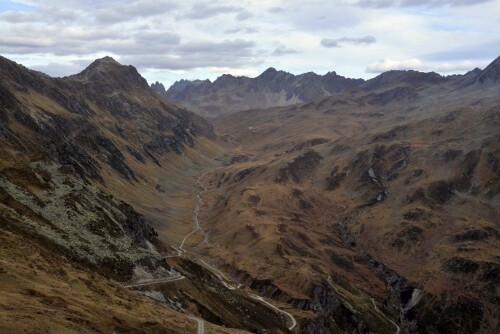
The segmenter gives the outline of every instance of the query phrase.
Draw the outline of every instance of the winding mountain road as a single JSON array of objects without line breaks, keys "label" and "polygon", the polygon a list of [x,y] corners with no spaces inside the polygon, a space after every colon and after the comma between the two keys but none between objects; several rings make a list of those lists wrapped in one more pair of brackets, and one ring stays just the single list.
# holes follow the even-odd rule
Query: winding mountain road
[{"label": "winding mountain road", "polygon": [[290,327],[289,325],[287,329],[292,330],[297,324],[296,319],[289,313],[283,310],[282,310],[270,303],[265,300],[260,296],[252,294],[249,294],[249,296],[267,305],[279,313],[283,314],[287,317],[288,317],[291,323]]},{"label": "winding mountain road", "polygon": [[197,328],[197,334],[204,334],[205,332],[205,324],[203,320],[199,318],[193,316],[189,316],[189,318],[197,322],[198,327]]},{"label": "winding mountain road", "polygon": [[[209,172],[205,172],[197,179],[197,183],[202,189],[197,195],[197,200],[195,205],[193,209],[193,221],[195,229],[186,235],[183,239],[179,247],[179,254],[186,252],[183,247],[187,239],[192,235],[202,229],[199,222],[199,212],[201,208],[203,201],[202,195],[207,189],[200,180]],[[229,290],[236,290],[240,288],[241,284],[232,282],[230,279],[228,279],[224,273],[210,265],[202,259],[198,258],[197,261],[210,270],[213,274],[217,276],[222,284]],[[258,300],[271,308],[279,313],[284,314],[289,320],[290,324],[287,328],[291,331],[297,324],[296,319],[289,313],[280,309],[274,305],[268,302],[261,297],[257,295],[251,294],[247,294],[252,298]],[[198,333],[204,333],[199,331],[198,331]],[[192,319],[198,319],[193,317]],[[200,326],[198,328],[200,331]]]}]

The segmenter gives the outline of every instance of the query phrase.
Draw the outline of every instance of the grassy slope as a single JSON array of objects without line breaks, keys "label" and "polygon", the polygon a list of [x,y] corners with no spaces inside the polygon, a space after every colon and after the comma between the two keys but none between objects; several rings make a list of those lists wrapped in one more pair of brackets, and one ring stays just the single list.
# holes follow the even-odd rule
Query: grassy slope
[{"label": "grassy slope", "polygon": [[[493,295],[499,294],[490,278],[483,278],[490,265],[497,266],[500,255],[498,247],[498,170],[493,163],[499,159],[497,136],[498,112],[494,100],[465,107],[472,100],[471,96],[452,99],[428,98],[411,102],[405,100],[382,107],[357,96],[343,100],[334,98],[298,107],[242,112],[223,117],[215,122],[220,135],[233,145],[235,154],[246,154],[250,161],[220,168],[207,175],[205,182],[211,186],[206,195],[205,226],[210,232],[209,244],[200,247],[219,260],[261,279],[272,278],[274,283],[291,295],[298,297],[307,290],[311,281],[323,281],[329,273],[334,277],[337,285],[352,292],[346,298],[357,307],[369,307],[368,295],[384,300],[385,282],[374,270],[359,261],[359,255],[366,252],[410,280],[412,285],[439,297],[437,303],[453,307],[459,303],[481,304],[482,314],[469,314],[483,319],[480,326],[485,334],[498,326],[498,317],[491,314],[496,307]],[[377,197],[379,190],[370,180],[368,173],[370,166],[383,175],[380,179],[390,196],[381,204],[359,208]],[[479,265],[473,273],[444,269],[446,261],[458,255]],[[275,182],[286,165],[295,166],[299,181]],[[315,167],[312,160],[306,161],[302,167],[292,162],[311,149],[323,157]],[[483,238],[458,240],[456,236],[471,230],[488,231]],[[456,188],[455,194],[447,197],[437,185],[441,180]],[[478,325],[463,320],[453,330],[466,330]],[[331,176],[341,178],[333,190],[326,190]],[[461,150],[454,161],[445,161],[450,151]],[[310,139],[324,139],[325,143],[310,147]],[[345,246],[354,238],[358,241],[356,247]],[[463,318],[450,308],[448,316]],[[410,198],[419,192],[423,188],[423,197]],[[355,298],[360,291],[365,301]],[[475,166],[472,172],[466,172],[471,164]]]}]

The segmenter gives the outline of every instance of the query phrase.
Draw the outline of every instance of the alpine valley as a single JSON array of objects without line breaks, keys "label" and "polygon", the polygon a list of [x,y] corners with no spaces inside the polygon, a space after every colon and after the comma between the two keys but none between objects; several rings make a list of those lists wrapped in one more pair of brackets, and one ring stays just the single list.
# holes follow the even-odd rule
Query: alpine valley
[{"label": "alpine valley", "polygon": [[133,66],[123,66],[110,57],[99,58],[78,74],[56,79],[0,56],[0,333],[317,333],[500,333],[500,56],[485,68],[450,76],[414,71],[388,71],[368,80],[344,78],[332,71],[322,76],[314,73],[295,75],[271,68],[255,78],[224,75],[213,81],[179,81],[167,90],[159,81],[150,86]]}]

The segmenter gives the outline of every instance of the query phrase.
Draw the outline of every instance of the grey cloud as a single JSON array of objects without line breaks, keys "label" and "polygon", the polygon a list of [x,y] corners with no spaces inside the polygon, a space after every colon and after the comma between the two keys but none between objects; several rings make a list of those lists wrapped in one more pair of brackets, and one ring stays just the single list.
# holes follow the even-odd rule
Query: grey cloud
[{"label": "grey cloud", "polygon": [[129,56],[124,57],[120,60],[145,68],[151,68],[175,70],[185,70],[206,67],[242,67],[256,65],[262,62],[260,55],[254,51],[255,42],[237,39],[219,42],[203,41],[181,44],[175,48],[167,55],[151,55]]},{"label": "grey cloud", "polygon": [[137,1],[130,3],[126,3],[120,2],[97,10],[95,16],[96,20],[101,23],[118,23],[133,20],[142,17],[151,17],[161,15],[170,12],[178,7],[177,3],[173,1],[154,1],[148,0],[146,1]]},{"label": "grey cloud", "polygon": [[240,21],[246,20],[253,17],[253,14],[246,10],[242,10],[244,11],[239,12],[236,17],[237,20]]},{"label": "grey cloud", "polygon": [[189,12],[184,15],[180,18],[195,19],[204,19],[216,16],[222,14],[232,13],[236,13],[241,14],[244,10],[240,7],[225,5],[212,5],[204,3],[198,3],[191,8],[190,12]]},{"label": "grey cloud", "polygon": [[255,28],[251,27],[247,27],[245,28],[240,28],[228,29],[223,32],[226,34],[235,34],[239,33],[244,34],[248,34],[257,33],[259,30]]},{"label": "grey cloud", "polygon": [[0,49],[6,53],[28,53],[32,52],[43,53],[47,53],[64,56],[71,55],[84,55],[103,51],[123,55],[132,54],[157,53],[168,52],[180,43],[180,36],[169,32],[157,32],[139,31],[133,34],[116,30],[89,29],[87,30],[62,30],[55,27],[35,25],[35,26],[24,25],[15,33],[7,33],[0,36]]},{"label": "grey cloud", "polygon": [[162,56],[154,55],[156,56],[132,57],[124,57],[119,60],[121,61],[131,63],[140,68],[149,68],[169,70],[189,70],[207,67],[223,67],[240,68],[250,66],[255,66],[261,64],[263,61],[259,58],[254,58],[242,59],[230,57],[218,57],[214,56],[206,57],[194,57],[192,56],[181,58],[169,56]]},{"label": "grey cloud", "polygon": [[363,7],[377,8],[398,7],[433,7],[456,6],[468,6],[493,1],[495,0],[360,0],[355,3],[356,6]]},{"label": "grey cloud", "polygon": [[320,43],[323,47],[332,48],[342,47],[343,44],[367,45],[375,43],[376,41],[375,37],[371,36],[366,36],[357,38],[351,37],[345,37],[334,39],[322,39]]},{"label": "grey cloud", "polygon": [[340,47],[339,42],[335,40],[329,39],[322,39],[320,43],[321,45],[325,47],[330,48]]},{"label": "grey cloud", "polygon": [[[153,17],[174,9],[178,13],[171,1],[133,1],[125,3],[115,0],[103,1],[91,0],[87,1],[71,0],[47,0],[43,6],[37,6],[28,12],[17,11],[6,13],[0,13],[0,20],[4,21],[0,36],[0,48],[3,54],[40,54],[48,57],[59,56],[81,58],[91,57],[95,54],[104,53],[115,55],[120,61],[149,68],[188,69],[206,67],[242,67],[260,63],[263,55],[255,50],[256,42],[240,39],[217,41],[192,41],[183,43],[180,36],[167,28],[169,25],[158,24],[154,19],[146,22],[136,21],[137,17]],[[204,16],[218,15],[217,13],[231,13],[240,14],[239,19],[250,18],[251,13],[242,8],[230,6],[198,5],[196,9],[205,10]],[[73,73],[81,69],[79,63],[59,62],[34,68],[58,76]],[[51,6],[64,4],[73,10],[47,12]],[[250,27],[244,27],[238,32],[251,33],[258,31]],[[59,21],[70,19],[63,30]],[[71,20],[72,13],[76,13],[77,18]],[[121,23],[135,21],[125,25]]]},{"label": "grey cloud", "polygon": [[273,7],[269,9],[269,12],[274,13],[274,14],[286,12],[286,9],[282,7]]},{"label": "grey cloud", "polygon": [[129,56],[121,58],[120,61],[130,63],[140,68],[148,68],[174,70],[189,70],[207,67],[221,67],[240,68],[259,65],[259,64],[263,63],[263,59],[251,53],[244,54],[240,54],[237,58],[226,54],[213,54],[205,55],[189,54],[182,57],[174,56],[164,56],[158,55],[134,57]]},{"label": "grey cloud", "polygon": [[181,45],[177,49],[177,51],[183,54],[210,54],[233,55],[237,55],[246,54],[255,47],[255,42],[238,39],[234,40],[228,40],[221,42],[212,42],[208,41],[198,42],[192,42]]},{"label": "grey cloud", "polygon": [[[343,29],[357,26],[366,19],[366,14],[357,7],[344,5],[339,7],[339,3],[335,1],[310,1],[306,6],[301,2],[287,2],[285,13],[278,15],[283,19],[292,24],[294,28],[303,31],[310,31],[316,33],[327,31],[338,31],[338,29]],[[282,13],[280,10],[278,13]]]},{"label": "grey cloud", "polygon": [[51,24],[62,22],[87,22],[92,21],[102,24],[111,24],[120,23],[146,17],[151,17],[161,15],[172,11],[178,7],[177,2],[170,0],[139,0],[123,2],[124,1],[82,1],[46,0],[43,5],[36,6],[32,11],[26,11],[18,10],[5,12],[0,14],[0,20],[12,23],[22,23],[44,22]]},{"label": "grey cloud", "polygon": [[36,13],[19,11],[7,11],[0,14],[0,20],[3,21],[11,23],[25,22],[30,21],[38,20],[40,18],[39,17]]},{"label": "grey cloud", "polygon": [[279,44],[275,49],[272,54],[272,55],[279,56],[299,53],[298,51],[294,49],[288,48],[284,45],[283,44]]},{"label": "grey cloud", "polygon": [[167,32],[158,32],[142,31],[134,34],[134,39],[139,43],[147,43],[145,42],[173,45],[179,44],[181,39],[179,35],[173,33]]},{"label": "grey cloud", "polygon": [[45,22],[50,21],[50,23],[66,22],[70,21],[74,21],[78,20],[78,16],[73,10],[67,9],[63,9],[55,8],[51,6],[43,7],[39,12],[33,11],[24,11],[12,10],[0,13],[0,21],[2,21],[14,24],[18,23],[22,23]]}]

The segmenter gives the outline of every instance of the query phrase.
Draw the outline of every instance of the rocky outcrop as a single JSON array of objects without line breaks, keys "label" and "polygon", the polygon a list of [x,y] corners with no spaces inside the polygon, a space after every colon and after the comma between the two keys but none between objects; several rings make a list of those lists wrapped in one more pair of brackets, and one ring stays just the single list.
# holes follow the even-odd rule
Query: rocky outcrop
[{"label": "rocky outcrop", "polygon": [[280,169],[276,178],[274,182],[280,183],[290,181],[296,182],[300,182],[306,179],[318,166],[322,158],[316,151],[310,150],[285,163]]},{"label": "rocky outcrop", "polygon": [[357,315],[350,305],[346,304],[332,289],[324,286],[314,285],[309,292],[310,299],[304,300],[293,299],[288,301],[297,308],[308,311],[312,311],[318,316],[313,320],[307,320],[302,326],[301,334],[316,334],[342,332],[347,333],[371,333],[374,331],[369,329],[362,319]]}]

